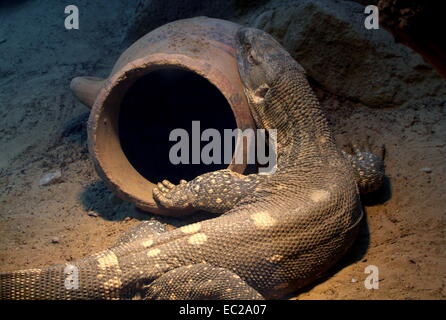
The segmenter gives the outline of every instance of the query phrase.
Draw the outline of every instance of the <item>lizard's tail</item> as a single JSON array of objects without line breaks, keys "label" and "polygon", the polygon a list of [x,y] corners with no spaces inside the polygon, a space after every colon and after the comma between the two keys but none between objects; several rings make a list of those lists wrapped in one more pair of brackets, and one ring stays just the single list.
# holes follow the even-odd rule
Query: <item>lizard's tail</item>
[{"label": "lizard's tail", "polygon": [[64,287],[63,270],[62,266],[55,266],[50,268],[40,269],[31,269],[19,271],[3,273],[0,273],[0,300],[47,299],[58,299],[58,297],[62,297]]},{"label": "lizard's tail", "polygon": [[0,300],[29,300],[96,299],[117,299],[126,291],[120,289],[123,285],[125,275],[121,270],[116,256],[111,250],[105,250],[99,253],[72,263],[60,264],[40,269],[31,269],[20,271],[0,273]]},{"label": "lizard's tail", "polygon": [[[94,266],[89,265],[86,261],[81,260],[76,263],[61,265],[56,265],[41,269],[31,269],[4,273],[0,273],[0,300],[51,300],[74,299],[100,299],[117,297],[117,288],[116,281],[119,285],[120,280],[111,272],[104,272],[98,276],[97,270],[93,270]],[[98,286],[99,282],[102,286]]]}]

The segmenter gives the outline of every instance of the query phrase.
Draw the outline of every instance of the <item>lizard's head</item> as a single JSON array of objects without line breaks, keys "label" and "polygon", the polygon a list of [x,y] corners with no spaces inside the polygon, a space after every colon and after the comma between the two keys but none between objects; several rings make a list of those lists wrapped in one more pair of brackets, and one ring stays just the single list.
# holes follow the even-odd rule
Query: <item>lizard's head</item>
[{"label": "lizard's head", "polygon": [[264,104],[264,99],[269,90],[284,73],[292,69],[305,73],[304,69],[289,54],[271,35],[261,30],[253,28],[240,28],[237,33],[236,40],[236,54],[239,73],[244,86],[245,93],[248,99],[252,115],[258,126],[269,128],[268,124],[264,121],[268,112],[267,108]]}]

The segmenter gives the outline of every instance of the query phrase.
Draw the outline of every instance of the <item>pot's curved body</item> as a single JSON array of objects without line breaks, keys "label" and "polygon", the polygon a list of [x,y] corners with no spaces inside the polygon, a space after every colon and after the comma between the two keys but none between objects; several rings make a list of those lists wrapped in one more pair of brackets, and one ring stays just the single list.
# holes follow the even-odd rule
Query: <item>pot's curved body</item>
[{"label": "pot's curved body", "polygon": [[[155,70],[166,68],[177,68],[191,71],[203,77],[213,84],[224,96],[232,109],[237,127],[241,129],[254,128],[254,123],[251,117],[238,72],[234,47],[236,30],[241,26],[228,21],[203,17],[174,21],[147,34],[132,45],[121,55],[107,80],[91,77],[79,77],[72,80],[71,88],[80,101],[92,108],[88,124],[89,152],[99,175],[120,198],[131,202],[141,209],[160,214],[175,215],[175,212],[165,210],[157,206],[152,197],[153,183],[142,176],[129,162],[121,147],[119,132],[119,117],[122,101],[129,88],[140,78]],[[246,164],[230,164],[229,168],[238,172],[243,172]]]}]

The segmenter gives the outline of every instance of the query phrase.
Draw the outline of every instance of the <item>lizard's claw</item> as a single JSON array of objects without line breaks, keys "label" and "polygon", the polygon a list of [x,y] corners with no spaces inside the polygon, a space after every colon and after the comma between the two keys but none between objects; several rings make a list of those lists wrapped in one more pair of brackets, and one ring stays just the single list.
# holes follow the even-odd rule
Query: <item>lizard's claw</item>
[{"label": "lizard's claw", "polygon": [[180,181],[180,185],[173,185],[169,180],[164,180],[158,183],[156,187],[153,190],[153,198],[160,206],[171,209],[185,209],[190,207],[189,201],[187,194],[187,182],[184,180]]},{"label": "lizard's claw", "polygon": [[379,158],[379,159],[384,160],[385,154],[385,146],[382,144],[378,145],[370,141],[370,136],[367,136],[366,140],[365,141],[357,142],[353,142],[348,144],[349,153],[360,158],[363,153],[366,153],[373,154]]},{"label": "lizard's claw", "polygon": [[171,183],[171,182],[167,180],[163,180],[162,183],[165,187],[169,189],[173,189],[175,186],[175,185]]},{"label": "lizard's claw", "polygon": [[169,189],[165,187],[163,183],[159,182],[157,185],[157,188],[163,193],[168,193]]}]

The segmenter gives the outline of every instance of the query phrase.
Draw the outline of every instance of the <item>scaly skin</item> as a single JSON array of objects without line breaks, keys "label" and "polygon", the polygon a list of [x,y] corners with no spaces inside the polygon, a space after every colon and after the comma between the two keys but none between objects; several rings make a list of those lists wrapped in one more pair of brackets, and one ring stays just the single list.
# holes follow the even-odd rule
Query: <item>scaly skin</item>
[{"label": "scaly skin", "polygon": [[[116,298],[177,299],[256,299],[280,297],[305,285],[319,277],[346,252],[354,240],[363,214],[357,184],[361,180],[371,190],[363,178],[371,176],[374,185],[382,181],[382,163],[378,161],[362,162],[353,155],[348,160],[336,146],[323,111],[308,84],[303,69],[271,36],[259,30],[243,28],[239,31],[237,53],[240,75],[245,87],[252,114],[259,128],[277,129],[277,171],[270,175],[242,175],[226,170],[204,174],[189,182],[184,181],[176,186],[165,180],[154,191],[155,200],[167,208],[196,208],[224,214],[218,217],[171,231],[165,231],[145,223],[132,230],[113,247],[100,253],[73,263],[79,272],[79,288],[66,288],[65,264],[47,268],[0,274],[0,298],[5,299],[110,299]],[[358,174],[352,169],[351,162],[356,166]]]}]

